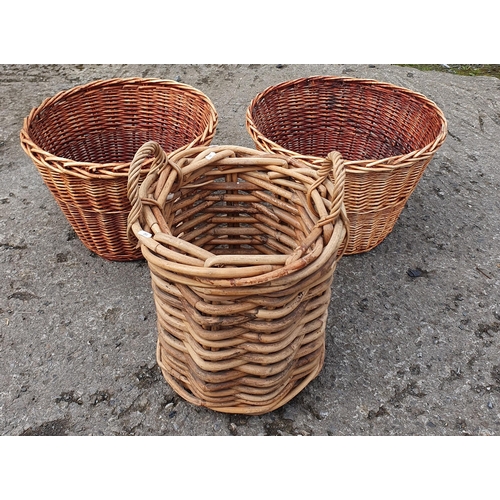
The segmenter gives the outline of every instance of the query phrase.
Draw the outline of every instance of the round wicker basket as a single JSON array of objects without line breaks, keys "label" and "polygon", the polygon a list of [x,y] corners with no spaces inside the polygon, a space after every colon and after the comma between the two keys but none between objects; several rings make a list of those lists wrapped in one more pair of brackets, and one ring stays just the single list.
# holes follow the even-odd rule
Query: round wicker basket
[{"label": "round wicker basket", "polygon": [[[129,178],[129,195],[132,206],[129,216],[129,234],[131,241],[138,242],[150,269],[158,326],[157,360],[165,378],[176,392],[191,403],[227,413],[262,414],[280,407],[306,387],[319,373],[323,365],[325,352],[325,331],[334,270],[345,246],[349,228],[343,203],[345,173],[340,155],[330,155],[328,166],[320,171],[294,161],[293,168],[286,157],[235,146],[220,146],[190,148],[167,156],[156,142],[148,142],[139,149],[132,163]],[[151,158],[153,163],[147,176],[141,184],[138,177],[142,164]]]},{"label": "round wicker basket", "polygon": [[298,159],[316,168],[321,167],[330,151],[339,151],[346,161],[345,204],[351,227],[346,254],[366,252],[381,243],[392,230],[406,203],[436,151],[446,139],[447,124],[443,114],[436,104],[421,94],[394,85],[373,80],[327,76],[313,76],[284,82],[270,87],[254,97],[247,110],[246,127],[257,149],[281,154]]},{"label": "round wicker basket", "polygon": [[[193,87],[170,80],[133,78],[117,79],[95,81],[66,90],[46,99],[25,118],[20,135],[22,148],[32,160],[67,219],[84,245],[91,251],[108,260],[127,261],[141,258],[141,253],[131,245],[125,233],[130,205],[127,195],[128,168],[137,149],[148,140],[156,140],[168,152],[184,147],[210,144],[217,126],[217,114],[209,98]],[[143,174],[147,173],[147,164]]]}]

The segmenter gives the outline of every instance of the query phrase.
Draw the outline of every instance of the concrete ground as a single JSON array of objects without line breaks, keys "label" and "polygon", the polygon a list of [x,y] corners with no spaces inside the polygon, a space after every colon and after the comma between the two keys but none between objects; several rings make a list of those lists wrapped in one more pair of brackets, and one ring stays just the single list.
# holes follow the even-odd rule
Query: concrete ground
[{"label": "concrete ground", "polygon": [[[143,436],[295,435],[316,436],[500,436],[500,171],[498,167],[500,127],[500,81],[492,77],[466,77],[387,65],[0,65],[0,387],[0,435]],[[318,74],[346,75],[386,81],[421,92],[439,104],[449,122],[449,136],[429,166],[391,234],[370,253],[343,257],[336,270],[327,329],[327,350],[324,368],[317,378],[285,407],[263,416],[228,415],[193,406],[176,395],[163,378],[155,362],[156,320],[148,269],[144,262],[119,263],[106,261],[90,253],[75,236],[32,163],[20,148],[19,135],[24,117],[45,98],[67,88],[101,78],[136,76],[176,79],[196,87],[212,98],[220,117],[214,144],[253,145],[245,129],[245,111],[253,96],[268,86],[287,79]]]}]

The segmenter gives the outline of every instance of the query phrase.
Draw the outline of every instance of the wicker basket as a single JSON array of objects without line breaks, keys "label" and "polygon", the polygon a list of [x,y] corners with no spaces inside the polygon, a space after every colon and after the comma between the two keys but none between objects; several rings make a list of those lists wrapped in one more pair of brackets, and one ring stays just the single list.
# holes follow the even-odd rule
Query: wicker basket
[{"label": "wicker basket", "polygon": [[[301,391],[322,369],[325,351],[325,331],[333,274],[347,238],[348,224],[343,204],[344,168],[340,155],[332,155],[330,165],[319,172],[306,166],[291,168],[284,157],[235,146],[196,147],[167,156],[158,144],[149,142],[139,149],[130,169],[129,192],[132,208],[129,217],[129,237],[139,243],[150,270],[158,324],[157,360],[166,380],[179,395],[193,404],[228,413],[262,414],[280,407]],[[138,188],[137,173],[147,158],[154,158],[150,173]]]},{"label": "wicker basket", "polygon": [[[91,251],[108,260],[124,261],[140,259],[142,254],[128,240],[126,230],[130,205],[127,195],[127,179],[130,163],[137,149],[148,140],[156,140],[167,152],[188,146],[209,145],[214,135],[217,123],[217,114],[210,100],[201,92],[187,85],[168,80],[133,78],[96,81],[61,92],[43,101],[41,105],[33,110],[25,120],[20,136],[22,147],[34,163],[67,219],[84,245]],[[148,168],[146,164],[144,176]]]},{"label": "wicker basket", "polygon": [[390,84],[371,80],[330,76],[315,76],[285,82],[268,88],[254,98],[247,109],[246,122],[248,132],[259,150],[278,153],[297,158],[315,167],[323,166],[328,152],[339,151],[346,160],[345,204],[351,228],[346,254],[366,252],[380,243],[392,230],[400,214],[434,154],[446,138],[447,124],[442,112],[434,103],[421,94]]}]

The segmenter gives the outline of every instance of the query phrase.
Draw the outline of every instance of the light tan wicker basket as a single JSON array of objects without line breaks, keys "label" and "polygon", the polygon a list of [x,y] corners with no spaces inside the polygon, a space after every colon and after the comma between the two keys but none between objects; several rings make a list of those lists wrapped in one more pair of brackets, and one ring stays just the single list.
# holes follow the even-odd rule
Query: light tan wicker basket
[{"label": "light tan wicker basket", "polygon": [[443,114],[436,104],[421,94],[394,85],[373,80],[327,76],[313,76],[284,82],[270,87],[254,97],[247,110],[246,127],[257,149],[281,154],[299,159],[316,168],[323,165],[329,152],[338,151],[344,156],[346,169],[345,204],[351,226],[350,239],[345,254],[366,252],[381,243],[392,230],[408,200],[433,156],[446,138],[447,124]]},{"label": "light tan wicker basket", "polygon": [[[282,406],[308,385],[319,373],[323,365],[325,352],[325,332],[333,275],[347,238],[348,225],[343,204],[344,180],[343,161],[339,155],[332,155],[328,166],[319,171],[297,163],[292,169],[285,157],[236,146],[198,147],[167,155],[156,142],[148,142],[139,149],[132,163],[129,178],[129,195],[132,205],[129,217],[129,235],[132,241],[138,241],[150,270],[158,324],[157,360],[165,378],[177,393],[191,403],[227,413],[262,414]],[[151,170],[139,188],[138,173],[148,158],[153,158]]]},{"label": "light tan wicker basket", "polygon": [[[217,126],[217,113],[209,98],[198,90],[188,85],[169,80],[136,78],[119,78],[96,81],[66,90],[46,99],[28,115],[20,134],[21,146],[34,163],[67,219],[84,245],[91,251],[108,260],[125,261],[141,258],[141,253],[130,244],[126,232],[130,204],[127,195],[128,168],[137,149],[148,140],[156,140],[168,152],[184,147],[210,144]],[[149,170],[146,164],[143,175]]]}]

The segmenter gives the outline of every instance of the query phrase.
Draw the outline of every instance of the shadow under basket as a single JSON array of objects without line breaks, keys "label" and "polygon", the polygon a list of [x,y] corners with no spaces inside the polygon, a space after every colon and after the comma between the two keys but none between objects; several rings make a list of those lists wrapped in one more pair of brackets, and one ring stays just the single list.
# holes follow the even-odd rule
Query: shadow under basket
[{"label": "shadow under basket", "polygon": [[[208,97],[193,87],[170,80],[135,78],[118,78],[96,81],[66,90],[46,99],[26,117],[20,135],[21,145],[35,165],[56,201],[82,243],[90,250],[103,258],[114,261],[129,261],[143,258],[140,250],[131,245],[127,235],[127,221],[130,205],[127,193],[127,182],[130,163],[139,147],[147,141],[156,140],[166,151],[174,151],[184,147],[211,144],[217,125],[217,113]],[[142,178],[146,175],[149,167],[145,165]]]},{"label": "shadow under basket", "polygon": [[[263,414],[284,405],[307,386],[321,371],[325,355],[325,332],[334,270],[345,246],[348,228],[343,201],[345,175],[341,156],[333,156],[329,167],[320,171],[307,166],[291,168],[286,157],[235,146],[221,146],[190,148],[167,156],[158,144],[151,141],[139,149],[130,169],[129,192],[132,207],[129,217],[129,234],[131,241],[139,243],[150,270],[158,327],[157,360],[165,379],[178,394],[190,403],[226,413]],[[151,158],[153,162],[149,173],[140,186],[137,179],[142,163]]]},{"label": "shadow under basket", "polygon": [[330,76],[314,76],[284,82],[266,89],[254,98],[247,109],[246,127],[257,149],[281,154],[298,159],[317,169],[327,162],[326,157],[331,151],[338,151],[344,157],[346,171],[345,204],[350,224],[350,235],[345,254],[353,254],[365,252],[377,246],[391,231],[434,154],[446,138],[447,124],[443,114],[436,104],[421,94],[390,84],[371,80]]}]

